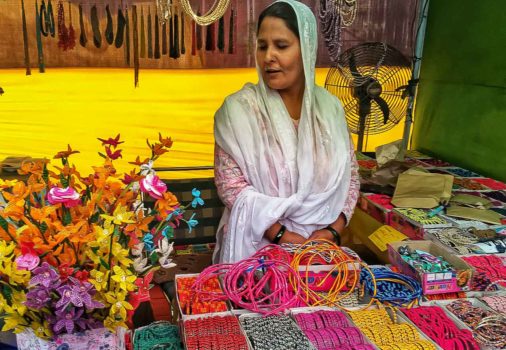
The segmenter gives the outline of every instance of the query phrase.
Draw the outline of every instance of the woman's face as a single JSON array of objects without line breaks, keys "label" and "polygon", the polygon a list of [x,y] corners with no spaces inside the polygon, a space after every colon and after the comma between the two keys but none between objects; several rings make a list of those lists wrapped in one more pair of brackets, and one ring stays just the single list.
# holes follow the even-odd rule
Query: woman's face
[{"label": "woman's face", "polygon": [[256,58],[262,73],[263,80],[270,88],[282,92],[297,87],[304,86],[304,71],[301,51],[299,39],[286,25],[283,19],[272,17],[266,17],[261,24],[258,32]]}]

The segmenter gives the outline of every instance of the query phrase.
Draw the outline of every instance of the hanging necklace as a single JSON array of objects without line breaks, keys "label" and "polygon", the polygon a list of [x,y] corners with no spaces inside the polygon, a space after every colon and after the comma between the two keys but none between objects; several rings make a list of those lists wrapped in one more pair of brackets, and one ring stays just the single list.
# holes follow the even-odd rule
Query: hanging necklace
[{"label": "hanging necklace", "polygon": [[157,12],[159,15],[159,20],[161,25],[166,24],[172,15],[171,8],[172,4],[172,0],[156,0]]},{"label": "hanging necklace", "polygon": [[358,4],[357,0],[339,0],[339,13],[341,17],[341,22],[343,26],[348,27],[355,21],[356,16],[358,7]]},{"label": "hanging necklace", "polygon": [[349,27],[354,21],[356,17],[358,6],[357,0],[320,0],[320,7],[319,16],[321,23],[321,28],[330,57],[334,63],[338,60],[341,50],[342,44],[341,39],[342,27]]},{"label": "hanging necklace", "polygon": [[194,19],[197,24],[204,26],[208,25],[217,21],[224,15],[228,8],[231,0],[216,0],[208,13],[202,16],[199,16],[192,11],[191,5],[188,0],[181,0],[180,2],[183,9],[187,15]]}]

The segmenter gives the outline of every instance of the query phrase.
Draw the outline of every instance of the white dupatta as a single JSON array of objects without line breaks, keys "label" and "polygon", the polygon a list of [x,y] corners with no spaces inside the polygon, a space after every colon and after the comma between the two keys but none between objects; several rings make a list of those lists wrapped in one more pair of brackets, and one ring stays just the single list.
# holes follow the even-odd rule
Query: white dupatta
[{"label": "white dupatta", "polygon": [[335,221],[342,212],[349,188],[351,172],[349,136],[343,109],[338,99],[322,88],[315,85],[315,69],[317,49],[317,28],[315,16],[307,6],[294,0],[280,0],[292,5],[297,15],[306,83],[300,121],[297,131],[278,92],[269,88],[264,82],[257,63],[259,84],[246,84],[239,92],[227,97],[215,116],[215,139],[217,144],[236,161],[247,181],[250,185],[240,192],[231,210],[226,209],[219,226],[214,262],[234,262],[250,256],[270,242],[263,237],[266,230],[279,220],[288,230],[296,232],[307,238],[316,230],[325,227]]}]

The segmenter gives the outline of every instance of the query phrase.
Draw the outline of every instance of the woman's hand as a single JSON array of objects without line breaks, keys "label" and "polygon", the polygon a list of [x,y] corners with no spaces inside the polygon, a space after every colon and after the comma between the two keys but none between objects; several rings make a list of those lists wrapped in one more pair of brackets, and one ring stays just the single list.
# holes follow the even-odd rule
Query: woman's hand
[{"label": "woman's hand", "polygon": [[329,230],[325,229],[321,229],[313,232],[309,238],[306,240],[310,241],[312,240],[323,239],[328,240],[334,242],[334,240],[335,240],[333,235]]},{"label": "woman's hand", "polygon": [[307,241],[304,237],[299,234],[286,230],[279,242],[280,244],[285,243],[299,244],[303,244]]}]

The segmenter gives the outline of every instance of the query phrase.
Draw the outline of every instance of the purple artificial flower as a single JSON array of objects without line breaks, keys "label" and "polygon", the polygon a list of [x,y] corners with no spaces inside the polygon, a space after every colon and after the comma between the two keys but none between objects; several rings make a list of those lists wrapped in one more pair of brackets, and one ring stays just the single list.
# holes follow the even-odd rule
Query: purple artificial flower
[{"label": "purple artificial flower", "polygon": [[33,276],[30,280],[29,284],[33,286],[34,285],[41,285],[47,288],[51,288],[49,287],[55,288],[55,282],[59,281],[59,275],[47,262],[43,262],[40,267],[36,268],[32,271],[32,276]]},{"label": "purple artificial flower", "polygon": [[70,283],[66,284],[57,289],[57,292],[60,294],[61,298],[57,303],[56,306],[57,309],[62,309],[66,308],[70,303],[77,307],[81,307],[85,306],[89,310],[97,308],[102,308],[103,304],[93,300],[91,292],[94,294],[94,288],[92,284],[87,282],[83,283],[73,277],[69,277]]},{"label": "purple artificial flower", "polygon": [[51,301],[50,293],[48,289],[39,287],[30,291],[26,294],[26,300],[24,303],[28,308],[39,310],[47,306],[48,302]]},{"label": "purple artificial flower", "polygon": [[56,312],[57,320],[53,327],[53,331],[57,334],[61,334],[64,328],[68,334],[72,334],[77,324],[82,330],[86,327],[85,322],[81,317],[83,313],[83,309],[78,309],[72,308],[69,310],[57,310]]}]

